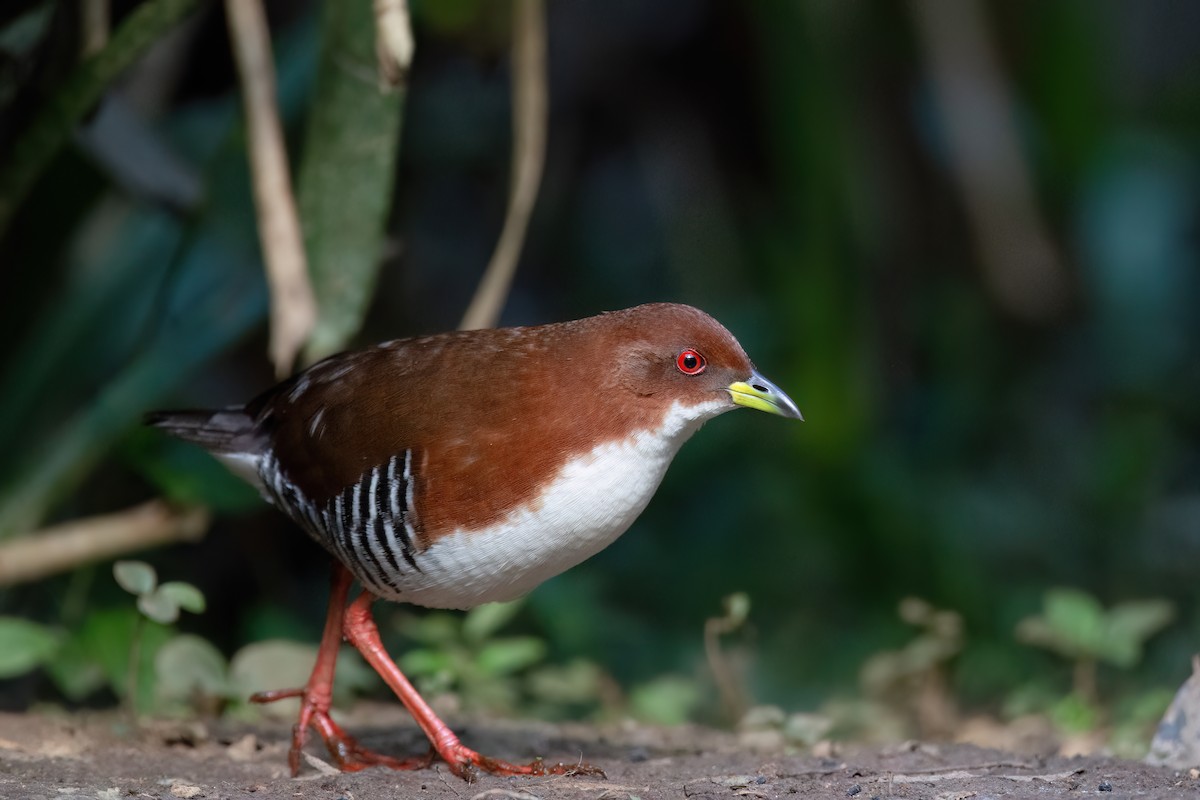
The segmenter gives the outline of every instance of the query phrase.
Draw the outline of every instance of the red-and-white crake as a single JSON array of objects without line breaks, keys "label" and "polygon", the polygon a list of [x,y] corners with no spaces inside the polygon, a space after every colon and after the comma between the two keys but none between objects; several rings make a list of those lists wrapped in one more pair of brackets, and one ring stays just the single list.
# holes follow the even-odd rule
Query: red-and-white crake
[{"label": "red-and-white crake", "polygon": [[[256,694],[259,703],[297,695],[303,701],[288,760],[295,774],[310,725],[318,731],[338,765],[347,771],[375,765],[404,769],[426,767],[437,755],[464,779],[478,769],[502,775],[598,771],[582,765],[517,765],[486,757],[466,747],[431,710],[382,647],[370,606],[378,598],[436,608],[467,609],[487,602],[512,600],[602,550],[624,532],[646,506],[680,447],[705,421],[740,406],[802,420],[794,401],[759,374],[735,338],[713,318],[695,308],[674,304],[650,304],[575,321],[532,327],[478,330],[399,340],[327,358],[243,405],[214,411],[153,412],[147,422],[203,447],[254,486],[335,558],[332,596],[317,662],[306,687]],[[356,647],[405,704],[433,745],[428,755],[403,761],[359,746],[329,715],[336,654],[343,637]],[[354,577],[363,592],[349,601]]]}]

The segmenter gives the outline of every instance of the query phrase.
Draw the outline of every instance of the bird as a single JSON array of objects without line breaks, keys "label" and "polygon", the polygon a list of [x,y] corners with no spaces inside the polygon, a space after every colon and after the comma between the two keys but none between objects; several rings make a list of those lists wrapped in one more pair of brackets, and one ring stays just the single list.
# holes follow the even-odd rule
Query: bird
[{"label": "bird", "polygon": [[[471,330],[395,340],[328,357],[239,406],[210,410],[160,411],[147,414],[147,424],[202,447],[255,488],[333,557],[330,602],[315,666],[305,687],[258,692],[250,699],[262,703],[298,696],[302,701],[287,760],[294,776],[312,727],[343,771],[375,766],[418,770],[440,757],[454,774],[470,781],[481,771],[499,775],[603,774],[587,764],[516,764],[483,755],[467,747],[431,709],[384,649],[370,609],[380,599],[439,609],[468,609],[489,602],[514,600],[607,547],[631,526],[650,501],[681,445],[707,421],[730,410],[745,407],[803,421],[794,401],[758,371],[734,336],[710,315],[689,305],[652,303],[571,321],[532,326]],[[401,759],[368,750],[330,718],[333,674],[342,637],[354,646],[401,700],[431,742],[425,756]]]}]

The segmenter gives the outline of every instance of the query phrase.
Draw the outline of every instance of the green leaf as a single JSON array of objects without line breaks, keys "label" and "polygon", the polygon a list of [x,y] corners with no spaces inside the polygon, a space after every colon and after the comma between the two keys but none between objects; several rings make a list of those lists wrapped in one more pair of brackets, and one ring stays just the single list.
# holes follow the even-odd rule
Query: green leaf
[{"label": "green leaf", "polygon": [[17,14],[0,24],[0,50],[6,52],[7,57],[24,59],[32,57],[36,49],[42,42],[53,19],[53,7],[49,5],[42,5]]},{"label": "green leaf", "polygon": [[486,644],[480,651],[477,658],[478,667],[488,675],[508,675],[524,669],[544,659],[547,651],[547,644],[539,638],[529,636],[497,639]]},{"label": "green leaf", "polygon": [[1003,701],[1001,709],[1001,717],[1008,720],[1032,714],[1043,714],[1061,699],[1061,691],[1047,680],[1036,678],[1028,682],[1018,685],[1010,691]]},{"label": "green leaf", "polygon": [[323,4],[321,55],[304,138],[305,145],[298,172],[298,203],[312,280],[320,311],[304,357],[311,362],[343,348],[360,327],[375,289],[382,253],[386,218],[391,202],[405,93],[402,88],[380,89],[376,76],[375,21],[370,2],[334,2]]},{"label": "green leaf", "polygon": [[172,597],[157,590],[140,595],[137,600],[137,607],[148,618],[156,622],[164,624],[172,624],[178,619],[180,612],[179,606]]},{"label": "green leaf", "polygon": [[649,682],[636,686],[630,694],[630,705],[631,713],[640,720],[663,725],[676,725],[687,721],[699,703],[702,694],[695,680],[677,675],[665,675]]},{"label": "green leaf", "polygon": [[1053,589],[1046,592],[1043,602],[1043,615],[1025,618],[1017,625],[1016,636],[1020,641],[1049,649],[1068,659],[1075,659],[1086,656],[1093,657],[1105,647],[1106,623],[1103,609],[1095,598],[1084,592],[1072,589]]},{"label": "green leaf", "polygon": [[190,705],[199,697],[225,697],[229,695],[228,666],[224,657],[216,647],[201,637],[189,634],[181,634],[167,641],[157,653],[155,658],[156,698],[161,705]]},{"label": "green leaf", "polygon": [[523,599],[505,603],[490,603],[479,606],[467,612],[462,625],[463,636],[468,641],[477,643],[482,642],[494,634],[510,622],[520,610],[524,603]]},{"label": "green leaf", "polygon": [[[66,647],[67,651],[77,655],[76,668],[90,670],[99,667],[113,692],[123,699],[128,693],[129,663],[135,631],[140,635],[138,679],[136,705],[141,711],[153,708],[154,692],[154,660],[158,650],[173,635],[169,628],[147,620],[139,621],[138,611],[131,607],[112,609],[102,609],[89,613]],[[65,682],[59,673],[55,681],[61,685]],[[78,683],[86,688],[87,680],[80,679]],[[73,683],[68,677],[66,683]]]},{"label": "green leaf", "polygon": [[1126,651],[1115,654],[1099,654],[1117,667],[1132,667],[1141,660],[1141,651],[1147,640],[1170,624],[1171,620],[1175,618],[1175,607],[1169,600],[1137,600],[1117,604],[1109,611],[1109,642],[1122,643]]},{"label": "green leaf", "polygon": [[527,684],[530,694],[539,700],[549,703],[562,705],[587,703],[600,700],[603,677],[603,673],[597,665],[584,659],[575,659],[565,665],[548,665],[540,667],[528,675]]},{"label": "green leaf", "polygon": [[59,633],[43,625],[24,619],[12,617],[0,617],[0,678],[8,678],[22,675],[43,664],[59,650],[62,639]]},{"label": "green leaf", "polygon": [[108,683],[105,671],[95,658],[85,650],[77,637],[71,636],[64,642],[62,647],[54,657],[45,664],[46,671],[60,692],[68,699],[77,702],[81,701]]},{"label": "green leaf", "polygon": [[247,695],[260,690],[305,685],[318,653],[318,647],[314,644],[277,639],[252,643],[238,650],[231,660],[230,675],[235,684]]},{"label": "green leaf", "polygon": [[134,595],[143,595],[153,590],[157,583],[157,576],[153,567],[145,562],[128,560],[114,563],[113,568],[113,574],[118,584],[124,589]]},{"label": "green leaf", "polygon": [[[115,689],[122,687],[126,672],[133,632],[137,623],[138,612],[131,608],[99,609],[88,614],[79,628],[73,635],[69,646],[76,647],[84,658],[100,667],[109,683]],[[120,689],[117,695],[123,695],[124,691]]]},{"label": "green leaf", "polygon": [[173,581],[162,584],[156,592],[163,594],[175,603],[179,608],[197,614],[204,613],[206,606],[206,601],[202,592],[192,584],[179,581]]},{"label": "green leaf", "polygon": [[1074,589],[1054,589],[1047,592],[1044,600],[1045,618],[1051,628],[1062,641],[1070,643],[1078,652],[1093,655],[1103,649],[1106,632],[1105,612],[1097,599],[1088,593]]},{"label": "green leaf", "polygon": [[[137,343],[116,348],[123,368],[78,393],[90,399],[71,403],[68,419],[55,414],[52,432],[39,434],[10,469],[12,479],[0,484],[0,540],[36,528],[55,504],[86,480],[95,464],[130,430],[139,425],[139,417],[206,360],[235,341],[266,312],[261,272],[249,268],[241,253],[226,248],[226,231],[218,231],[219,217],[230,202],[211,204],[187,234],[164,222],[160,213],[134,213],[111,239],[116,243],[87,263],[87,274],[123,268],[122,261],[168,261],[170,278],[143,275],[112,313],[124,315],[134,299],[154,303],[155,314],[166,314],[171,322],[147,340],[144,327]],[[113,320],[97,316],[85,327],[67,330],[70,347],[64,351],[53,342],[47,347],[58,359],[36,385],[49,388],[62,382],[61,374],[82,370],[77,354],[91,352],[92,360],[115,358],[112,350],[98,350],[89,346]],[[34,403],[45,393],[8,392],[9,388],[31,383],[33,370],[24,362],[10,373],[21,378],[4,380],[0,398],[0,428],[12,417],[36,416]],[[109,313],[109,305],[93,312]]]},{"label": "green leaf", "polygon": [[[304,687],[308,679],[316,659],[318,650],[317,645],[279,639],[272,639],[249,644],[237,651],[230,660],[229,680],[235,700],[246,701],[253,694],[258,691]],[[299,699],[276,702],[257,707],[264,713],[272,718],[283,719],[293,718],[299,711]]]},{"label": "green leaf", "polygon": [[480,675],[460,681],[457,687],[457,693],[464,709],[495,715],[512,715],[516,713],[521,699],[519,682],[508,678]]},{"label": "green leaf", "polygon": [[1057,703],[1051,710],[1051,717],[1058,726],[1067,732],[1078,733],[1095,730],[1099,721],[1099,713],[1097,709],[1076,694],[1070,694]]},{"label": "green leaf", "polygon": [[[233,698],[246,701],[253,693],[266,690],[304,687],[307,682],[318,656],[318,645],[280,639],[272,639],[247,645],[234,654],[230,662],[229,681]],[[372,688],[377,684],[377,676],[356,651],[348,647],[341,647],[339,653],[333,690],[335,700],[342,702],[364,690]],[[299,700],[287,700],[256,707],[274,718],[287,719],[298,713]]]},{"label": "green leaf", "polygon": [[1103,660],[1118,667],[1130,668],[1140,660],[1144,641],[1170,623],[1175,610],[1169,601],[1158,599],[1121,603],[1106,612],[1094,597],[1076,589],[1054,589],[1046,593],[1043,615],[1022,620],[1016,631],[1018,639],[1027,643],[1045,647],[1069,659],[1090,658]]},{"label": "green leaf", "polygon": [[451,614],[436,612],[419,617],[405,615],[406,619],[402,627],[404,634],[410,638],[423,644],[433,646],[448,645],[458,640],[462,624],[459,618]]},{"label": "green leaf", "polygon": [[414,677],[432,676],[442,672],[451,670],[454,662],[452,656],[445,651],[425,648],[417,648],[405,652],[399,660],[403,672]]},{"label": "green leaf", "polygon": [[423,29],[427,26],[431,30],[437,31],[441,35],[456,37],[464,35],[469,30],[477,35],[488,28],[481,21],[488,3],[478,0],[437,0],[433,2],[417,2],[412,4],[412,13]]},{"label": "green leaf", "polygon": [[834,726],[834,720],[825,715],[812,713],[799,712],[788,715],[783,727],[784,735],[787,741],[809,747],[826,738]]}]

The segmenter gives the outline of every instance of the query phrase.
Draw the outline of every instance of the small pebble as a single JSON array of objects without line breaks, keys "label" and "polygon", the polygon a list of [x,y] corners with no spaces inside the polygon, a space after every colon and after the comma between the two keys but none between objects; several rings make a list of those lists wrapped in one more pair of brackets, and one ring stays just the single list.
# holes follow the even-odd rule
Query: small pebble
[{"label": "small pebble", "polygon": [[649,758],[649,752],[647,748],[643,746],[633,746],[628,753],[628,757],[631,762],[638,763],[647,761]]},{"label": "small pebble", "polygon": [[1113,786],[1111,782],[1107,780],[1103,780],[1099,785],[1098,790],[1102,792],[1113,792]]},{"label": "small pebble", "polygon": [[200,787],[193,785],[178,782],[170,785],[169,793],[174,797],[186,800],[202,796],[202,791]]},{"label": "small pebble", "polygon": [[860,785],[854,784],[847,789],[846,795],[849,797],[853,797],[861,793],[862,789]]}]

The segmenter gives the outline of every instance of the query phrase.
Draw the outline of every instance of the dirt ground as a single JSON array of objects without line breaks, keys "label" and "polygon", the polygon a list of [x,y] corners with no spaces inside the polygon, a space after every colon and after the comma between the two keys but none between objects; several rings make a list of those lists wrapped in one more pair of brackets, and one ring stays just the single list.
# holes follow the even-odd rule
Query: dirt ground
[{"label": "dirt ground", "polygon": [[[337,773],[319,758],[327,756],[319,744],[309,746],[310,758],[297,779],[286,774],[286,754],[289,731],[288,725],[157,724],[132,728],[117,715],[67,716],[0,714],[0,798],[36,799],[217,798],[364,800],[371,798],[569,800],[614,800],[670,798],[919,798],[934,800],[1079,797],[1200,798],[1200,773],[1153,767],[1137,762],[1095,757],[1060,758],[1010,754],[963,745],[906,743],[882,748],[833,748],[823,754],[750,751],[733,735],[695,728],[605,727],[488,721],[457,726],[465,741],[486,754],[523,761],[539,753],[549,761],[578,761],[581,757],[606,771],[608,777],[501,778],[486,776],[469,785],[438,766],[411,774],[376,768],[352,774]],[[366,745],[389,754],[417,754],[425,749],[419,732],[397,707],[381,706],[357,710],[346,723]]]}]

